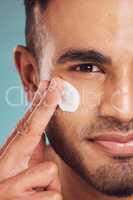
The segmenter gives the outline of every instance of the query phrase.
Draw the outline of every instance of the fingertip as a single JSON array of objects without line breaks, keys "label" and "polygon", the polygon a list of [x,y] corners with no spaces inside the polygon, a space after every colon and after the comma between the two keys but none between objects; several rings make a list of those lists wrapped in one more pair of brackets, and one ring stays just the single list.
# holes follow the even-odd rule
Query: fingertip
[{"label": "fingertip", "polygon": [[53,77],[50,83],[49,88],[52,90],[56,88],[57,88],[61,91],[59,92],[63,91],[64,87],[64,83],[63,79],[57,76],[55,77]]},{"label": "fingertip", "polygon": [[38,89],[44,88],[44,89],[48,88],[49,82],[51,81],[45,80],[40,80],[38,87]]}]

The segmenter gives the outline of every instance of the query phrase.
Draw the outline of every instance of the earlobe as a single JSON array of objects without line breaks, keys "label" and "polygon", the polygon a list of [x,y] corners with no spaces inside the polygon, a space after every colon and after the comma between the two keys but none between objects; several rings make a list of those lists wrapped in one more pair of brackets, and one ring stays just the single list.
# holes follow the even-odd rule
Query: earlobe
[{"label": "earlobe", "polygon": [[36,61],[32,54],[29,51],[26,47],[19,45],[14,49],[14,61],[16,65],[17,70],[19,73],[22,83],[24,87],[25,93],[26,91],[28,101],[31,101],[33,97],[35,92],[37,89],[39,82],[39,69]]}]

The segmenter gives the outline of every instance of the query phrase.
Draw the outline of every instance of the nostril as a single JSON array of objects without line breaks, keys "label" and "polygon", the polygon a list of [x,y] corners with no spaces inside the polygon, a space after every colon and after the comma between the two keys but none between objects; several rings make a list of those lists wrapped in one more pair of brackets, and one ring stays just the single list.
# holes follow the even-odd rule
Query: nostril
[{"label": "nostril", "polygon": [[110,104],[106,102],[105,102],[101,104],[99,108],[99,115],[103,117],[110,117],[114,118],[121,123],[122,123],[126,124],[124,125],[129,124],[129,122],[133,120],[133,105],[128,110],[123,108],[122,106],[118,108],[118,107],[113,106]]}]

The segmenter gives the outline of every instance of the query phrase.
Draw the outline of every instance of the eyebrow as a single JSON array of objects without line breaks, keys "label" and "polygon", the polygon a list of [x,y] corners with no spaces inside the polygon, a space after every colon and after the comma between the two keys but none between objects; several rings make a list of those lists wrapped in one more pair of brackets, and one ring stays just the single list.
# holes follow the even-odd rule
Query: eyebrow
[{"label": "eyebrow", "polygon": [[112,62],[111,57],[103,55],[103,54],[93,49],[87,50],[82,49],[80,50],[71,49],[67,51],[60,56],[57,60],[57,64],[65,64],[66,62],[79,61],[86,62],[93,61],[97,62],[101,64],[109,64],[109,66]]}]

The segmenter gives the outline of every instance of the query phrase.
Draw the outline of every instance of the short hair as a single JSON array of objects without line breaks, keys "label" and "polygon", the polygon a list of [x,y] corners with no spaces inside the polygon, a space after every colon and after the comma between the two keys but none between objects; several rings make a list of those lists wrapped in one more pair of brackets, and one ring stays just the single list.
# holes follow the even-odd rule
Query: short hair
[{"label": "short hair", "polygon": [[33,53],[34,56],[37,57],[37,52],[35,51],[41,51],[40,49],[36,49],[36,45],[35,43],[37,42],[37,38],[33,37],[37,34],[35,33],[37,24],[35,22],[34,9],[38,4],[42,12],[43,11],[44,11],[47,5],[47,3],[51,0],[24,0],[25,12],[26,17],[25,30],[25,38],[27,47],[31,53]]}]

